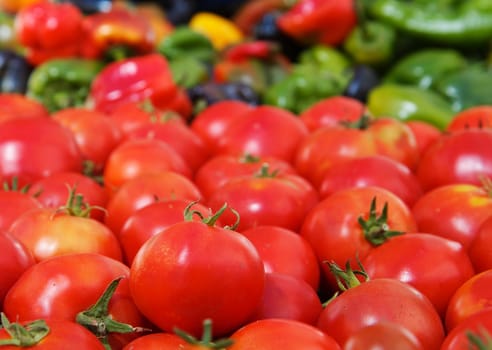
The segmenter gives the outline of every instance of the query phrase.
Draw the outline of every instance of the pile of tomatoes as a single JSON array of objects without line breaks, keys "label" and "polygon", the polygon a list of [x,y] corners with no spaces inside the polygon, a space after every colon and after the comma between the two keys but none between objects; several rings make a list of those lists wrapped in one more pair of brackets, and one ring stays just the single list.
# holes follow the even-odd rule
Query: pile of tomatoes
[{"label": "pile of tomatoes", "polygon": [[19,93],[1,93],[0,98],[0,177],[4,185],[0,193],[0,348],[150,350],[156,349],[291,350],[437,350],[492,349],[492,105],[476,106],[457,113],[444,130],[425,122],[370,115],[364,102],[348,96],[328,96],[298,114],[276,106],[250,104],[241,100],[219,100],[187,118],[175,111],[152,108],[147,101],[124,101],[109,112],[90,107],[69,107],[50,113],[40,101]]}]

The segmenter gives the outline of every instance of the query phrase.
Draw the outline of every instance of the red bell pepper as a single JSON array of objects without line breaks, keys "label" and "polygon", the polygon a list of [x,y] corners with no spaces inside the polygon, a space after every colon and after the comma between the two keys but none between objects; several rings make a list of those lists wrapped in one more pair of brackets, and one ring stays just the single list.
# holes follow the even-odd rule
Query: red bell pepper
[{"label": "red bell pepper", "polygon": [[154,50],[156,42],[156,33],[148,18],[129,8],[120,5],[118,6],[113,6],[110,11],[104,12],[99,12],[86,16],[83,21],[84,37],[81,50],[82,56],[93,59],[101,58],[105,55],[113,60],[120,59],[125,57],[150,53]]},{"label": "red bell pepper", "polygon": [[35,3],[20,10],[17,14],[15,20],[15,29],[18,40],[26,49],[26,57],[29,62],[34,65],[38,65],[52,58],[60,58],[78,56],[79,42],[82,35],[82,22],[83,16],[80,10],[74,5],[70,3],[47,2],[43,2]]},{"label": "red bell pepper", "polygon": [[154,107],[160,110],[173,110],[186,118],[190,116],[192,111],[192,107],[191,102],[184,91],[180,87],[174,83],[170,69],[167,60],[160,54],[152,53],[110,63],[96,76],[91,87],[89,98],[96,109],[108,113],[115,109],[119,105],[130,102],[137,102],[150,99]]},{"label": "red bell pepper", "polygon": [[278,18],[277,24],[282,31],[298,41],[313,44],[335,45],[340,44],[356,25],[357,21],[356,11],[353,0],[300,0],[295,5]]}]

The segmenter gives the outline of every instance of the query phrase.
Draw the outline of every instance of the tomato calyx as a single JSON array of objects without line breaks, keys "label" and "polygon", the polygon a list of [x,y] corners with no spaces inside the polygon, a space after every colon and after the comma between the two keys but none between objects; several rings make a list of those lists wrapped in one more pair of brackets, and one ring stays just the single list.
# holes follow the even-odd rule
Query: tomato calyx
[{"label": "tomato calyx", "polygon": [[105,210],[104,208],[97,206],[91,206],[85,201],[83,195],[76,193],[76,187],[72,188],[68,185],[69,195],[66,204],[57,209],[56,213],[62,212],[72,216],[87,218],[89,218],[91,211],[95,209]]},{"label": "tomato calyx", "polygon": [[183,330],[176,327],[174,329],[174,333],[188,343],[192,345],[198,346],[210,349],[216,349],[221,350],[225,349],[233,344],[233,342],[231,339],[225,338],[213,341],[212,332],[212,319],[205,319],[203,322],[203,329],[202,338],[198,339]]},{"label": "tomato calyx", "polygon": [[215,225],[217,221],[227,208],[232,211],[236,218],[236,222],[232,225],[228,226],[224,226],[225,229],[235,230],[239,225],[240,217],[238,212],[232,208],[228,207],[228,204],[226,203],[214,214],[208,217],[204,217],[202,213],[198,211],[190,209],[199,201],[193,201],[185,208],[184,213],[184,221],[193,221],[193,215],[200,216],[201,222],[211,227]]},{"label": "tomato calyx", "polygon": [[345,121],[340,121],[339,124],[345,127],[350,129],[365,130],[369,128],[373,121],[373,119],[370,115],[366,114],[362,114],[362,116],[358,119],[354,121],[349,121],[343,120]]},{"label": "tomato calyx", "polygon": [[270,167],[268,163],[263,163],[259,170],[258,170],[254,176],[258,178],[273,178],[277,176],[278,174],[278,169],[276,169],[270,172]]},{"label": "tomato calyx", "polygon": [[7,181],[3,182],[3,183],[2,187],[3,191],[13,191],[13,192],[17,191],[21,193],[27,193],[30,187],[30,184],[27,184],[21,187],[19,187],[18,178],[19,177],[15,176],[11,179],[10,183]]},{"label": "tomato calyx", "polygon": [[247,153],[243,155],[240,160],[241,163],[257,163],[260,161],[260,157],[253,155],[249,153]]},{"label": "tomato calyx", "polygon": [[345,291],[351,288],[353,288],[361,284],[360,279],[356,276],[362,276],[364,282],[369,280],[369,277],[362,265],[359,259],[357,260],[360,270],[354,270],[351,266],[350,261],[346,261],[345,270],[341,268],[334,262],[329,262],[328,265],[331,272],[334,276],[336,280],[338,286],[341,291]]},{"label": "tomato calyx", "polygon": [[30,347],[37,344],[49,334],[50,329],[43,319],[33,321],[25,325],[21,325],[20,323],[11,323],[3,312],[0,314],[2,326],[11,337],[10,339],[6,339],[0,340],[0,346],[12,345],[22,347]]},{"label": "tomato calyx", "polygon": [[466,333],[466,336],[468,340],[469,344],[469,349],[484,350],[488,350],[492,349],[492,337],[490,333],[486,330],[482,329],[479,335],[475,333],[470,331]]},{"label": "tomato calyx", "polygon": [[374,197],[371,202],[368,219],[367,217],[366,221],[361,215],[358,219],[358,224],[362,227],[364,234],[365,239],[370,242],[374,246],[378,246],[382,244],[392,237],[404,234],[404,232],[395,230],[390,230],[389,226],[387,222],[388,214],[388,203],[385,203],[381,213],[382,214],[378,216],[376,209],[376,197]]},{"label": "tomato calyx", "polygon": [[87,310],[79,312],[76,317],[76,322],[86,328],[98,337],[105,347],[110,350],[108,335],[111,333],[128,333],[149,331],[151,330],[140,327],[135,327],[115,320],[110,316],[108,311],[109,307],[109,303],[119,283],[123,277],[120,277],[113,280],[108,286],[96,303]]}]

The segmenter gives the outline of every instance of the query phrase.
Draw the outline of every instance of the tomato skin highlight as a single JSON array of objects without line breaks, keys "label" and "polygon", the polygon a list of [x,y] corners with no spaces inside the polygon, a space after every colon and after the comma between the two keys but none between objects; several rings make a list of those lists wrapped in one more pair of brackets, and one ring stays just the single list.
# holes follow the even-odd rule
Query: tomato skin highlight
[{"label": "tomato skin highlight", "polygon": [[177,327],[197,337],[201,336],[203,319],[211,318],[214,336],[224,336],[247,322],[254,312],[262,297],[264,286],[264,273],[262,261],[253,245],[243,236],[236,232],[194,221],[183,221],[167,228],[147,241],[140,249],[132,263],[130,274],[130,286],[133,298],[139,309],[151,322],[164,331],[171,332]]}]

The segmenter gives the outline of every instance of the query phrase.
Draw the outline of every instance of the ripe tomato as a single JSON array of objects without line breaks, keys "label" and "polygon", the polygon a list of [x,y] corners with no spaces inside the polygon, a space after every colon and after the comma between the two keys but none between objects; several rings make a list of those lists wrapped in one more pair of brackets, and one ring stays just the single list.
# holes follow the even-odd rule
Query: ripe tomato
[{"label": "ripe tomato", "polygon": [[250,322],[255,320],[264,319],[273,319],[271,318],[296,320],[308,324],[315,325],[319,315],[323,307],[319,298],[315,290],[306,282],[293,276],[280,273],[266,273],[265,278],[265,286],[262,300],[252,317]]},{"label": "ripe tomato", "polygon": [[265,272],[270,273],[280,273],[289,275],[305,281],[315,290],[319,288],[320,270],[316,256],[312,247],[304,238],[293,231],[277,226],[257,226],[240,232],[251,241],[257,250],[264,264]]},{"label": "ripe tomato", "polygon": [[168,171],[153,174],[141,175],[123,184],[110,198],[106,207],[106,211],[105,224],[118,236],[120,231],[128,217],[137,210],[158,200],[171,199],[186,199],[194,201],[201,199],[201,194],[197,187],[187,178],[177,173]]},{"label": "ripe tomato", "polygon": [[107,160],[103,173],[104,185],[111,191],[117,190],[123,183],[140,175],[154,173],[162,171],[172,171],[191,178],[192,173],[190,168],[183,158],[169,145],[163,141],[156,139],[130,139],[124,141],[113,150]]},{"label": "ripe tomato", "polygon": [[447,126],[446,130],[452,132],[465,129],[476,128],[492,128],[492,106],[488,105],[481,105],[468,108],[458,113],[452,118],[450,122]]},{"label": "ripe tomato", "polygon": [[122,252],[117,238],[109,228],[99,221],[86,217],[73,215],[57,208],[38,208],[24,213],[15,220],[10,227],[9,232],[31,250],[36,260],[41,261],[57,256],[76,253],[97,253],[121,261],[122,259]]},{"label": "ripe tomato", "polygon": [[392,350],[396,349],[401,350],[425,350],[420,344],[417,338],[412,333],[402,326],[396,323],[388,322],[379,322],[361,328],[348,338],[344,346],[344,350]]},{"label": "ripe tomato", "polygon": [[[4,301],[4,312],[11,319],[19,320],[20,322],[39,319],[67,320],[71,321],[75,320],[78,313],[86,310],[94,304],[113,280],[123,277],[116,289],[109,303],[109,308],[102,316],[137,327],[142,327],[147,325],[134,303],[129,291],[129,268],[121,262],[99,254],[84,253],[82,254],[69,254],[42,261],[26,270],[9,291]],[[110,341],[114,349],[119,349],[133,338],[135,334],[122,334],[110,333]]]},{"label": "ripe tomato", "polygon": [[265,156],[261,157],[248,155],[239,156],[227,155],[217,155],[208,159],[196,172],[194,178],[194,182],[202,192],[204,198],[208,198],[220,188],[225,183],[232,178],[244,175],[254,175],[258,173],[266,163],[270,171],[279,175],[286,173],[295,173],[295,171],[290,163],[274,157]]},{"label": "ripe tomato", "polygon": [[[89,214],[91,218],[102,221],[104,217],[104,209],[107,205],[108,199],[107,191],[92,178],[77,172],[72,172],[65,171],[61,172],[57,172],[36,181],[29,186],[27,193],[34,197],[41,202],[44,207],[56,209],[67,204],[72,191],[74,196],[82,196],[86,206],[94,207]],[[88,209],[85,207],[82,209]]]},{"label": "ripe tomato", "polygon": [[469,336],[471,334],[481,339],[485,344],[490,345],[488,341],[490,336],[492,333],[492,309],[488,308],[480,312],[474,314],[464,320],[450,331],[447,335],[441,346],[441,350],[459,350],[472,348]]},{"label": "ripe tomato", "polygon": [[[0,340],[3,350],[17,350],[21,347],[27,347],[33,350],[48,350],[69,348],[75,350],[104,350],[105,348],[98,338],[88,330],[75,322],[66,320],[39,320],[20,324],[16,322],[10,323],[0,330]],[[34,338],[40,337],[39,341],[34,341],[33,344],[26,342],[26,336],[21,340],[22,336],[18,335],[18,337],[13,338],[11,334],[22,334],[18,329],[19,326],[32,331],[28,333]],[[17,339],[21,345],[2,345],[7,339]]]},{"label": "ripe tomato", "polygon": [[430,144],[440,137],[442,131],[435,126],[426,122],[419,120],[408,120],[404,122],[410,128],[415,137],[419,151],[420,156],[425,151]]},{"label": "ripe tomato", "polygon": [[331,337],[325,334],[315,327],[299,321],[282,319],[265,319],[249,323],[233,333],[230,338],[234,342],[227,350],[277,349],[292,350],[306,349],[313,350],[341,350],[340,345]]},{"label": "ripe tomato", "polygon": [[89,163],[95,174],[100,174],[109,155],[121,140],[121,133],[117,127],[106,115],[99,111],[78,107],[73,107],[60,110],[51,115],[51,118],[71,130],[75,137],[75,140],[85,161]]},{"label": "ripe tomato", "polygon": [[335,126],[342,122],[353,122],[359,120],[366,108],[364,104],[357,99],[345,96],[333,96],[321,100],[308,108],[299,115],[299,117],[305,124],[309,131],[313,131],[323,126]]},{"label": "ripe tomato", "polygon": [[191,345],[188,344],[185,340],[174,334],[170,333],[154,333],[142,336],[141,336],[127,344],[122,350],[174,350],[178,349],[181,350],[192,349]]},{"label": "ripe tomato", "polygon": [[[393,231],[414,232],[416,228],[415,222],[408,207],[396,195],[382,188],[369,186],[360,188],[352,188],[338,191],[320,202],[307,214],[300,232],[303,237],[311,244],[322,267],[323,275],[333,287],[337,287],[332,275],[325,261],[333,261],[341,266],[349,260],[356,266],[356,258],[363,259],[375,247],[391,236]],[[367,228],[361,225],[360,220],[365,220]],[[382,212],[387,205],[386,214]]]},{"label": "ripe tomato", "polygon": [[467,250],[475,237],[481,224],[492,214],[492,199],[486,189],[470,184],[450,184],[452,185],[441,186],[429,191],[422,195],[412,208],[412,213],[415,219],[419,231],[438,235],[461,243]]},{"label": "ripe tomato", "polygon": [[492,249],[490,243],[490,237],[492,237],[492,213],[491,216],[482,223],[479,228],[474,238],[471,242],[468,253],[473,264],[475,268],[476,272],[481,272],[492,268]]},{"label": "ripe tomato", "polygon": [[402,122],[389,118],[379,118],[375,120],[371,120],[366,117],[362,117],[353,126],[340,124],[336,126],[321,127],[310,134],[298,147],[294,163],[298,173],[312,182],[315,186],[319,185],[325,171],[338,162],[358,157],[377,155],[381,155],[389,157],[404,164],[413,170],[416,166],[419,156],[415,138],[408,126]]},{"label": "ripe tomato", "polygon": [[482,129],[475,128],[442,134],[436,141],[432,143],[422,155],[416,173],[425,191],[444,185],[462,183],[480,185],[483,177],[492,177],[492,152],[489,151],[492,147],[492,129]]},{"label": "ripe tomato", "polygon": [[69,171],[82,172],[83,159],[72,132],[50,118],[19,118],[6,121],[0,124],[0,176],[2,180],[10,182],[13,177],[17,176],[21,185],[26,184],[59,171]]},{"label": "ripe tomato", "polygon": [[194,173],[208,158],[210,154],[209,148],[197,133],[192,130],[186,125],[181,117],[173,116],[162,121],[160,120],[144,123],[127,132],[125,139],[157,139],[165,142],[179,154],[185,161]]},{"label": "ripe tomato", "polygon": [[[240,221],[237,230],[242,231],[249,228],[261,225],[269,225],[280,226],[295,231],[299,230],[307,213],[318,201],[318,195],[316,191],[306,179],[294,174],[262,174],[255,176],[244,176],[233,178],[220,187],[206,201],[213,211],[217,211],[224,203],[228,203],[231,207],[239,213]],[[226,212],[221,217],[223,224],[233,225],[236,219],[232,212]]]},{"label": "ripe tomato", "polygon": [[457,242],[434,235],[423,233],[416,234],[406,234],[394,237],[371,251],[366,256],[362,261],[365,270],[371,279],[382,278],[394,278],[411,285],[425,295],[432,303],[443,319],[449,300],[455,291],[467,280],[474,275],[474,271],[468,256],[462,245]]},{"label": "ripe tomato", "polygon": [[0,275],[0,306],[2,305],[6,294],[11,287],[17,280],[23,272],[31,266],[35,264],[35,260],[30,250],[23,244],[9,233],[4,231],[0,231],[0,245],[2,248],[2,253],[0,256],[0,271],[3,271]]},{"label": "ripe tomato", "polygon": [[322,311],[318,320],[318,328],[333,338],[344,347],[349,337],[363,328],[375,323],[384,322],[396,323],[410,331],[419,341],[425,349],[438,349],[444,338],[444,329],[439,315],[429,300],[421,293],[409,285],[396,279],[382,278],[366,281],[350,288],[330,301]]},{"label": "ripe tomato", "polygon": [[325,198],[339,190],[353,187],[378,186],[386,189],[398,196],[401,199],[410,207],[414,204],[417,199],[423,194],[419,181],[411,170],[405,165],[390,158],[377,155],[365,157],[359,157],[335,164],[328,169],[323,176],[319,188],[321,198]]},{"label": "ripe tomato", "polygon": [[22,94],[16,93],[6,93],[2,92],[0,95],[0,122],[6,121],[10,119],[25,118],[42,117],[49,117],[49,113],[47,109],[41,103]]},{"label": "ripe tomato", "polygon": [[293,161],[296,150],[301,141],[308,135],[307,129],[297,116],[286,110],[277,107],[264,105],[255,108],[248,111],[232,123],[228,124],[223,134],[217,142],[217,150],[215,154],[230,154],[239,156],[246,154],[250,154],[254,156],[270,156],[279,158],[289,162]]},{"label": "ripe tomato", "polygon": [[13,189],[11,190],[6,190],[0,191],[0,208],[3,208],[0,212],[0,232],[6,231],[17,218],[25,212],[29,210],[43,207],[43,204],[38,199],[22,190]]},{"label": "ripe tomato", "polygon": [[[125,256],[126,263],[130,266],[135,256],[142,245],[150,238],[173,224],[184,221],[184,211],[192,201],[188,199],[166,199],[157,201],[137,210],[128,217],[119,233],[118,237]],[[199,203],[194,203],[193,210],[199,212],[205,217],[210,216],[210,209]],[[193,219],[199,220],[199,216],[194,214]]]},{"label": "ripe tomato", "polygon": [[216,151],[218,140],[222,138],[228,126],[243,118],[244,114],[252,110],[254,107],[244,102],[235,100],[224,100],[211,105],[206,108],[195,116],[190,125],[191,129],[202,138],[214,154]]},{"label": "ripe tomato", "polygon": [[492,290],[490,286],[492,282],[492,270],[488,270],[475,275],[462,284],[455,292],[449,302],[445,318],[445,325],[448,332],[450,331],[470,316],[483,310],[492,308]]},{"label": "ripe tomato", "polygon": [[169,332],[177,327],[195,336],[201,335],[203,320],[210,318],[213,323],[213,336],[224,335],[232,332],[247,321],[255,311],[262,298],[264,286],[264,271],[261,259],[253,245],[243,236],[235,231],[214,226],[213,221],[207,223],[188,220],[170,226],[148,240],[141,248],[135,257],[130,272],[130,286],[133,298],[140,311],[154,324],[162,330]]}]

